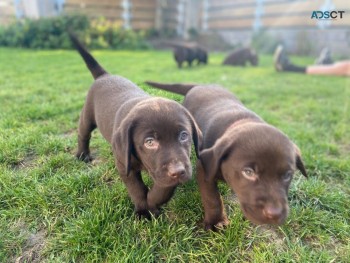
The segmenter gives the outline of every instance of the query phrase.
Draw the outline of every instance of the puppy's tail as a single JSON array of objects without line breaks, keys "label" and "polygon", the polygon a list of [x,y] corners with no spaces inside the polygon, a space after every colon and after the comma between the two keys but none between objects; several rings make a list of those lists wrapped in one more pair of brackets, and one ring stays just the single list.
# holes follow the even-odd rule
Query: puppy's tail
[{"label": "puppy's tail", "polygon": [[182,95],[186,95],[188,91],[192,89],[194,86],[198,86],[198,84],[164,84],[150,81],[146,81],[145,83],[153,87],[164,90],[172,92],[178,94]]},{"label": "puppy's tail", "polygon": [[84,47],[77,38],[72,32],[69,32],[69,35],[72,42],[77,51],[78,51],[84,60],[87,66],[94,78],[95,79],[107,73],[103,68],[94,58]]}]

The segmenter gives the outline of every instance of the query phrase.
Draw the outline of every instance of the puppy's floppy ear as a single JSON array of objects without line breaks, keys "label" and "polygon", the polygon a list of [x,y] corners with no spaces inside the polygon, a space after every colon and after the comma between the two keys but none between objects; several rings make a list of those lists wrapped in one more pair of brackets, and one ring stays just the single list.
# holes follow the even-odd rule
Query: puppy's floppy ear
[{"label": "puppy's floppy ear", "polygon": [[307,174],[304,164],[301,158],[301,153],[299,148],[294,144],[294,146],[296,154],[296,166],[301,173],[306,177],[308,177]]},{"label": "puppy's floppy ear", "polygon": [[225,156],[228,152],[233,147],[233,143],[228,142],[225,140],[220,140],[222,141],[217,141],[211,148],[203,150],[200,154],[200,159],[205,172],[205,180],[208,181],[213,180],[216,174],[220,168],[221,163]]},{"label": "puppy's floppy ear", "polygon": [[113,150],[118,161],[120,163],[124,166],[124,170],[119,172],[124,174],[128,176],[131,168],[131,155],[134,150],[133,138],[133,131],[135,123],[134,122],[127,119],[125,119],[121,124],[120,126],[114,134],[112,140],[112,144]]},{"label": "puppy's floppy ear", "polygon": [[199,155],[200,150],[201,150],[203,138],[202,133],[199,128],[192,115],[186,110],[186,115],[187,115],[191,125],[192,133],[192,137],[195,148],[195,152],[198,159],[200,158]]}]

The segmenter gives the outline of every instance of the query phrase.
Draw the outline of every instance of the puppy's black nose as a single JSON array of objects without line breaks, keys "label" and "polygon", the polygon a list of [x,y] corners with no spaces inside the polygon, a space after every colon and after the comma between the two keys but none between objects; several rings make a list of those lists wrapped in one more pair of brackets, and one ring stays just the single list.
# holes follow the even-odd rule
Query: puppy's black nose
[{"label": "puppy's black nose", "polygon": [[183,165],[179,164],[175,165],[170,165],[168,173],[169,176],[173,178],[181,178],[185,176],[186,172],[185,167]]},{"label": "puppy's black nose", "polygon": [[280,218],[281,217],[283,212],[283,208],[280,206],[266,206],[263,211],[264,215],[266,218],[275,220]]}]

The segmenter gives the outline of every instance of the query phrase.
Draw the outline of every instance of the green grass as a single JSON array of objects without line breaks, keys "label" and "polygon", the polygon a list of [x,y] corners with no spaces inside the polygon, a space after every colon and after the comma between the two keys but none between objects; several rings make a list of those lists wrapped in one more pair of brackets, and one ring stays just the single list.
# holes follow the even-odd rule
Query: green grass
[{"label": "green grass", "polygon": [[[230,89],[251,109],[287,134],[301,148],[310,178],[305,180],[299,173],[294,178],[289,195],[291,209],[287,222],[281,227],[256,227],[244,219],[237,203],[232,198],[229,190],[224,184],[221,188],[231,224],[225,231],[220,233],[204,232],[201,226],[203,212],[197,187],[194,180],[178,188],[173,198],[165,207],[161,217],[151,221],[140,221],[135,219],[132,204],[115,169],[110,147],[97,131],[93,133],[92,150],[95,160],[90,165],[77,161],[73,155],[77,146],[76,128],[79,114],[92,78],[78,54],[72,51],[34,51],[0,48],[0,262],[30,261],[35,259],[41,262],[233,262],[348,262],[350,255],[350,104],[350,78],[281,74],[274,72],[271,56],[263,56],[259,68],[237,68],[220,66],[224,54],[211,54],[209,66],[178,70],[169,52],[97,51],[93,53],[108,71],[128,78],[153,95],[166,97],[181,101],[182,97],[144,86],[143,81],[218,83]],[[303,64],[312,63],[312,58],[294,57],[293,61]]]}]

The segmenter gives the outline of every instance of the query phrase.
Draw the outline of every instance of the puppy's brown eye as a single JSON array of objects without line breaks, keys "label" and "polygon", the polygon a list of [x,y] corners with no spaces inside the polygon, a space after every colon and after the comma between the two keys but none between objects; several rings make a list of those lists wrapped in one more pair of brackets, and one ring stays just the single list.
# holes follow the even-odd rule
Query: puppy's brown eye
[{"label": "puppy's brown eye", "polygon": [[292,179],[293,175],[293,172],[291,171],[287,171],[282,177],[283,181],[288,182]]},{"label": "puppy's brown eye", "polygon": [[179,140],[180,142],[184,142],[188,141],[189,137],[189,135],[186,131],[182,131],[179,136]]},{"label": "puppy's brown eye", "polygon": [[154,139],[156,138],[151,137],[147,137],[144,141],[144,146],[149,149],[154,149],[158,148],[159,143]]},{"label": "puppy's brown eye", "polygon": [[243,169],[242,172],[243,176],[247,179],[253,181],[255,181],[257,179],[257,175],[253,169],[248,167],[247,167]]}]

